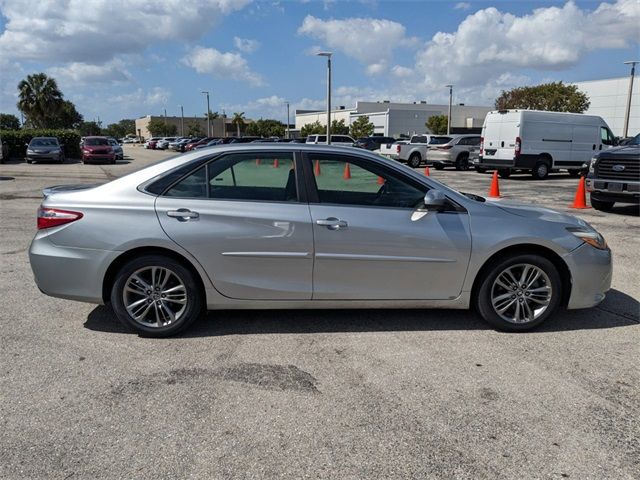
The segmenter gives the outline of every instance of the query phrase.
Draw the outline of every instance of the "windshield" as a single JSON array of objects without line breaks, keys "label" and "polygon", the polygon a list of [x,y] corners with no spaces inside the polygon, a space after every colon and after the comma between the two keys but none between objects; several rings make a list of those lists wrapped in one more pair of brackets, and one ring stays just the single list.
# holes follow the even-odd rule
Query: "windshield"
[{"label": "windshield", "polygon": [[640,145],[640,134],[638,134],[631,140],[629,144],[632,145]]},{"label": "windshield", "polygon": [[58,145],[57,139],[53,138],[39,138],[35,139],[32,139],[30,143],[31,148],[32,147],[57,147]]},{"label": "windshield", "polygon": [[84,142],[85,145],[94,146],[105,146],[109,145],[109,143],[107,139],[103,138],[86,138]]},{"label": "windshield", "polygon": [[443,136],[439,136],[437,137],[432,137],[429,143],[430,144],[439,145],[448,143],[453,139],[450,137]]}]

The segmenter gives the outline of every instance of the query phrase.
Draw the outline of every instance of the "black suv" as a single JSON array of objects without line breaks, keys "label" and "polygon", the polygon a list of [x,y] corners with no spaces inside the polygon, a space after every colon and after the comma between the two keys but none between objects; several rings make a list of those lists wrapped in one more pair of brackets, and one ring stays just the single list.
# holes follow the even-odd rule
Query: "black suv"
[{"label": "black suv", "polygon": [[610,210],[616,202],[638,204],[640,203],[640,134],[638,134],[626,145],[603,151],[593,158],[590,163],[586,183],[587,189],[590,193],[591,204],[595,209],[605,211]]},{"label": "black suv", "polygon": [[397,140],[391,137],[377,136],[366,137],[360,138],[353,144],[357,147],[366,149],[371,151],[375,150],[380,149],[381,144],[395,143]]}]

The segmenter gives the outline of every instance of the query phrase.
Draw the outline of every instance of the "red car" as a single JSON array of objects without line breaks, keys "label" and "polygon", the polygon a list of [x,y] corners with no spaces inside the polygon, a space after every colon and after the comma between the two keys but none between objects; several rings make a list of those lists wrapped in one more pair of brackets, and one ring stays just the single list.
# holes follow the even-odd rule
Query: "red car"
[{"label": "red car", "polygon": [[196,142],[190,143],[185,146],[184,151],[190,151],[194,149],[197,146],[206,144],[212,140],[216,138],[217,137],[206,137]]},{"label": "red car", "polygon": [[91,136],[93,137],[84,137],[81,144],[82,159],[83,163],[95,162],[99,161],[114,164],[116,163],[116,156],[114,151],[107,138],[105,137]]}]

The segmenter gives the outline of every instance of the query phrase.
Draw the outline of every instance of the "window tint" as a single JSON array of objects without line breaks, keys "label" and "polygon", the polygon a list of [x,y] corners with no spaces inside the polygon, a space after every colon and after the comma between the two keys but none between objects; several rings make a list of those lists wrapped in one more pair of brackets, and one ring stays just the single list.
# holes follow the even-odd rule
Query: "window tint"
[{"label": "window tint", "polygon": [[428,143],[428,137],[426,136],[415,136],[411,138],[411,143]]},{"label": "window tint", "polygon": [[427,188],[411,181],[399,174],[391,172],[372,162],[352,157],[327,154],[310,154],[320,203],[405,208],[417,208],[423,200]]},{"label": "window tint", "polygon": [[430,144],[439,145],[448,143],[453,139],[450,137],[439,136],[437,137],[432,137],[429,143]]},{"label": "window tint", "polygon": [[199,198],[272,201],[297,201],[297,195],[293,157],[292,153],[286,152],[276,153],[240,153],[223,156],[213,161],[182,180],[167,191],[166,195],[187,198]]},{"label": "window tint", "polygon": [[352,139],[348,137],[344,136],[333,136],[332,134],[332,141],[336,142],[349,143],[353,143]]},{"label": "window tint", "polygon": [[614,143],[614,138],[612,134],[609,130],[608,128],[602,127],[601,128],[601,142],[606,145],[613,145]]}]

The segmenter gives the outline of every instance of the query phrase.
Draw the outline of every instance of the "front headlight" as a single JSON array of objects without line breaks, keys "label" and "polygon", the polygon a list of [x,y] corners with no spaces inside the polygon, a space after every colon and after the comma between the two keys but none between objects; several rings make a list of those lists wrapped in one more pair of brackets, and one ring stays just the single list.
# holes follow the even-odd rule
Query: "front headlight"
[{"label": "front headlight", "polygon": [[29,153],[34,153],[34,151],[32,150],[33,149],[27,148],[26,152]]},{"label": "front headlight", "polygon": [[605,239],[600,233],[593,229],[589,229],[581,227],[567,227],[567,231],[568,231],[586,243],[598,249],[603,250],[607,248],[607,244]]},{"label": "front headlight", "polygon": [[597,157],[593,157],[590,161],[589,166],[589,173],[595,173],[595,165],[597,161]]}]

